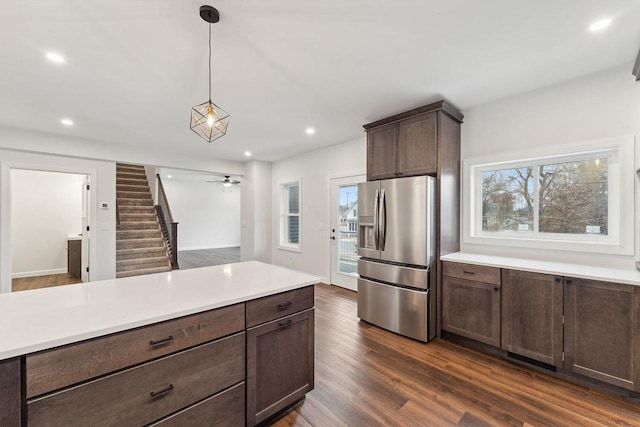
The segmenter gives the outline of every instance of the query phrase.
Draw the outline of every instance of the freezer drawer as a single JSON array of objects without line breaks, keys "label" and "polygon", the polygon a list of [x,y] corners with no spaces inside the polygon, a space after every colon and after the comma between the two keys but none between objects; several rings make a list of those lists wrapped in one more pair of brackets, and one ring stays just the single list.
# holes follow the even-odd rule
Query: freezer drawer
[{"label": "freezer drawer", "polygon": [[358,261],[358,274],[361,277],[394,284],[399,284],[405,286],[427,290],[429,286],[430,269],[426,268],[421,269],[404,266],[369,261],[361,258]]},{"label": "freezer drawer", "polygon": [[435,336],[435,325],[431,325],[429,321],[429,304],[429,291],[417,291],[384,284],[364,279],[358,279],[358,316],[363,320],[399,334],[422,341],[428,341]]}]

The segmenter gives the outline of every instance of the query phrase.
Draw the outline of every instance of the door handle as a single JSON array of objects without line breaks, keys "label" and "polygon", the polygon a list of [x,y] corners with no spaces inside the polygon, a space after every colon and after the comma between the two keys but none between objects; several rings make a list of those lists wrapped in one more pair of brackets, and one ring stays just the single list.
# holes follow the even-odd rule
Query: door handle
[{"label": "door handle", "polygon": [[381,192],[380,215],[379,223],[380,235],[380,250],[384,251],[386,243],[386,195],[384,189],[382,189]]},{"label": "door handle", "polygon": [[335,236],[331,236],[330,238],[331,240],[335,240]]},{"label": "door handle", "polygon": [[373,227],[374,241],[375,250],[379,250],[380,249],[379,244],[379,223],[378,219],[379,211],[378,213],[379,207],[379,190],[376,190],[374,202],[374,223]]}]

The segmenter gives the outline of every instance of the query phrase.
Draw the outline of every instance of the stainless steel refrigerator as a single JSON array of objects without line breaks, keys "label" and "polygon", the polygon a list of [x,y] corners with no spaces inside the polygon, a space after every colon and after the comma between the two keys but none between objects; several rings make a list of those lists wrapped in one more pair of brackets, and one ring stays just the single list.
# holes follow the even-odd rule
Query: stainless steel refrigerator
[{"label": "stainless steel refrigerator", "polygon": [[361,183],[358,188],[358,217],[359,221],[358,246],[358,316],[363,320],[400,334],[426,342],[433,338],[436,332],[435,267],[436,263],[435,232],[436,216],[435,177],[420,176]]}]

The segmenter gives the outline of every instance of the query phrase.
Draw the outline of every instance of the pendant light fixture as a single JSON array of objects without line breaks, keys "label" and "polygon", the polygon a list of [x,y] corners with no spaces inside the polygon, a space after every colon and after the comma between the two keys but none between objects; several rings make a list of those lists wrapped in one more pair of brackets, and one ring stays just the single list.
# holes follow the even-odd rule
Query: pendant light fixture
[{"label": "pendant light fixture", "polygon": [[207,5],[200,6],[200,15],[202,19],[209,23],[209,100],[193,107],[191,111],[191,119],[190,128],[197,134],[209,143],[225,135],[230,117],[228,113],[212,102],[211,97],[211,24],[219,22],[220,17],[219,12],[214,8]]}]

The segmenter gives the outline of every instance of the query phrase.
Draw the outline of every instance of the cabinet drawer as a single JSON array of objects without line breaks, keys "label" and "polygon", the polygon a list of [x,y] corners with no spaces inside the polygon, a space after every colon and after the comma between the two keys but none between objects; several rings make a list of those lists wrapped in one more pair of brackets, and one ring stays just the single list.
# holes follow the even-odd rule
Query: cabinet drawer
[{"label": "cabinet drawer", "polygon": [[501,284],[500,273],[500,268],[452,262],[443,261],[443,275],[446,276],[453,277],[499,285]]},{"label": "cabinet drawer", "polygon": [[27,397],[30,398],[84,381],[118,370],[231,334],[244,330],[244,304],[238,304],[132,330],[30,355],[26,357]]},{"label": "cabinet drawer", "polygon": [[206,426],[210,427],[223,426],[245,426],[245,383],[243,382],[192,406],[169,417],[151,425],[151,427],[165,427]]},{"label": "cabinet drawer", "polygon": [[221,390],[244,380],[245,374],[245,332],[188,350],[78,386],[28,402],[28,417],[30,426],[111,426],[118,425],[127,426],[144,425],[184,408]]},{"label": "cabinet drawer", "polygon": [[294,290],[255,300],[247,302],[246,307],[246,324],[247,328],[298,312],[313,307],[314,303],[314,286],[307,286],[307,287]]}]

